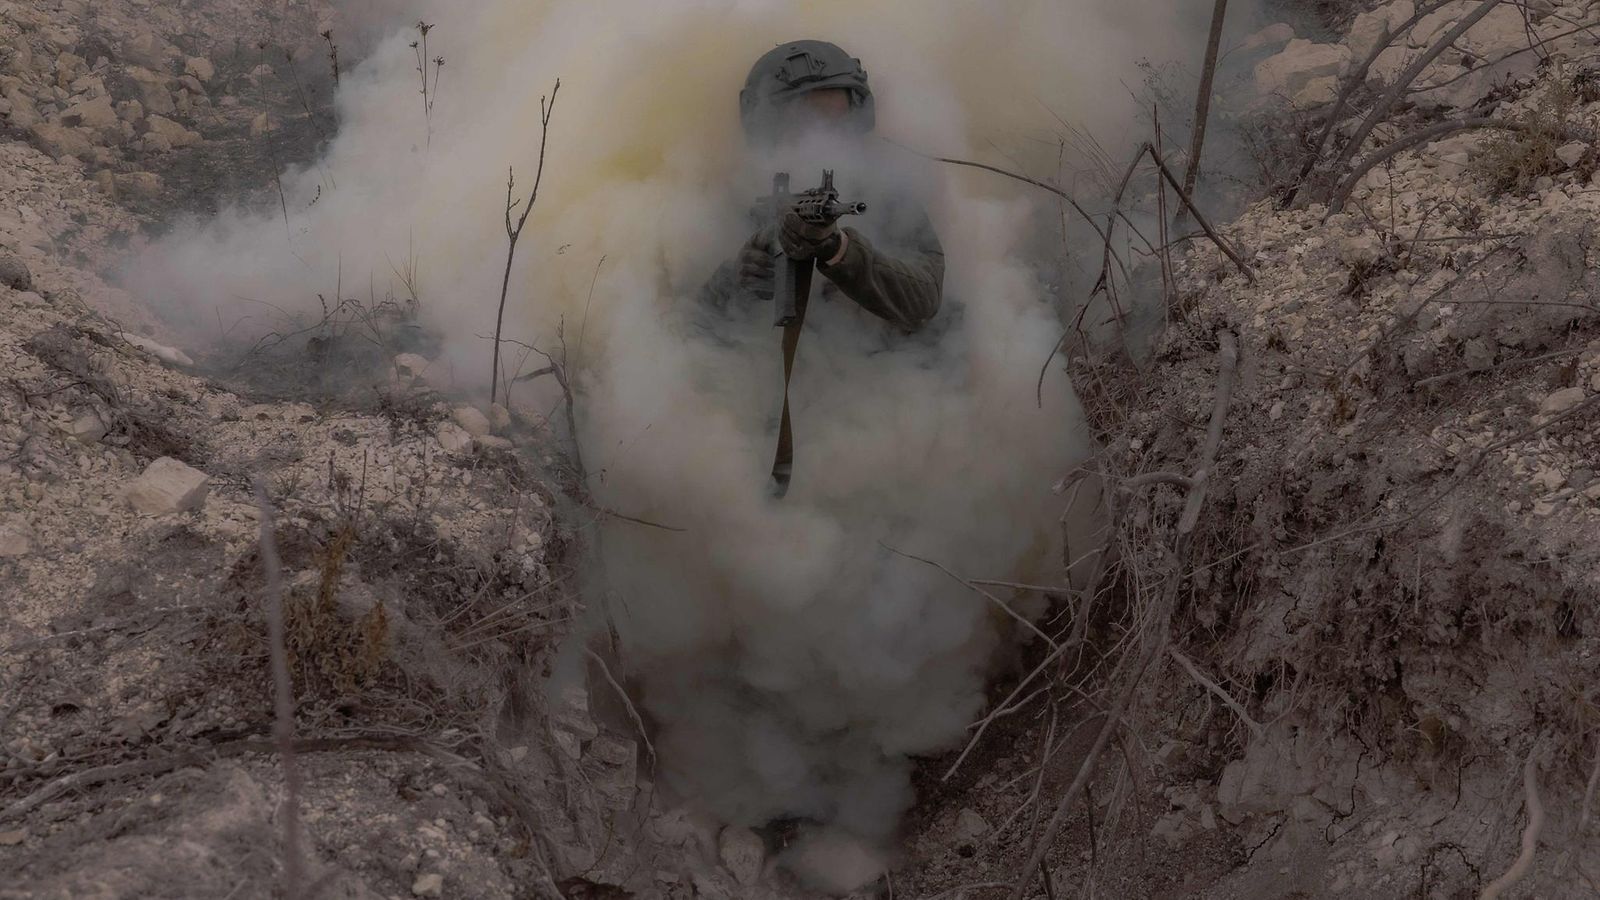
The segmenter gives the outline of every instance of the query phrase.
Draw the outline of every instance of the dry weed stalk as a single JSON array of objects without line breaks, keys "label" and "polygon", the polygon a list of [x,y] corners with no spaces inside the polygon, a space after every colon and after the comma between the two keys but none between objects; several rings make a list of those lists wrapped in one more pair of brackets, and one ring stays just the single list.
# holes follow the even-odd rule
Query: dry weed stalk
[{"label": "dry weed stalk", "polygon": [[[419,20],[415,27],[421,37],[409,45],[415,54],[417,62],[416,68],[421,80],[421,91],[427,132],[426,137],[426,145],[430,147],[432,134],[431,113],[437,98],[438,84],[444,62],[444,56],[430,57],[427,44],[429,34],[436,25]],[[430,61],[434,67],[431,83],[428,68]]]},{"label": "dry weed stalk", "polygon": [[518,219],[513,223],[512,215],[521,201],[513,199],[515,184],[514,169],[508,169],[507,202],[505,213],[505,228],[509,242],[507,260],[497,314],[492,355],[491,403],[497,401],[500,372],[500,356],[503,321],[516,248],[524,227],[536,201],[541,183],[546,155],[549,122],[561,84],[558,78],[548,99],[541,97],[541,140],[535,182]]},{"label": "dry weed stalk", "polygon": [[257,477],[254,483],[254,491],[260,517],[260,552],[266,583],[266,610],[269,632],[269,648],[274,689],[274,740],[283,770],[285,794],[282,807],[284,854],[283,894],[290,900],[300,899],[303,863],[301,857],[299,811],[300,777],[295,758],[293,685],[290,676],[283,601],[284,593],[274,531],[274,520],[264,481]]}]

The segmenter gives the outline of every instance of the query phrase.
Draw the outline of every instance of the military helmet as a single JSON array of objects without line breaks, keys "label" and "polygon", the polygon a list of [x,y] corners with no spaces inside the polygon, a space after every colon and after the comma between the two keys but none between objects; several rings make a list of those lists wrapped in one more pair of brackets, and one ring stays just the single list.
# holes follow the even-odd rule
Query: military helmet
[{"label": "military helmet", "polygon": [[789,102],[807,93],[827,89],[844,89],[849,91],[851,99],[850,123],[854,129],[865,133],[875,127],[875,107],[866,72],[859,61],[834,44],[822,41],[805,40],[783,44],[763,55],[752,67],[740,96],[741,120],[747,135],[769,134],[781,108]]}]

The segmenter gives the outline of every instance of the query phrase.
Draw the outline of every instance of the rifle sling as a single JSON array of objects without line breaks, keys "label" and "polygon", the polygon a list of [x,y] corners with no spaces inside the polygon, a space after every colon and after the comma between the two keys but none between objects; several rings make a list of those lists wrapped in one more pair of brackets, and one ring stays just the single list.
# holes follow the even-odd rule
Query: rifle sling
[{"label": "rifle sling", "polygon": [[783,327],[782,346],[784,381],[783,403],[778,441],[772,471],[774,496],[781,498],[786,495],[792,476],[794,451],[789,399],[789,390],[795,356],[805,318],[815,261],[789,261],[794,268],[796,314],[793,321]]}]

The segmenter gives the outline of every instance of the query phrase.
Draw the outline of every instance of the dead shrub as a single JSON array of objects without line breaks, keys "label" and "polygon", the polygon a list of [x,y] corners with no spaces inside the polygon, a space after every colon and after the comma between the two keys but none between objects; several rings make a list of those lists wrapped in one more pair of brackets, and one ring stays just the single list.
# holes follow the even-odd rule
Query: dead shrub
[{"label": "dead shrub", "polygon": [[1570,81],[1558,80],[1547,88],[1537,106],[1515,118],[1524,128],[1497,132],[1485,140],[1478,154],[1469,164],[1469,173],[1486,182],[1493,193],[1528,193],[1538,178],[1556,175],[1566,167],[1555,151],[1568,142],[1573,117],[1580,100],[1579,93]]}]

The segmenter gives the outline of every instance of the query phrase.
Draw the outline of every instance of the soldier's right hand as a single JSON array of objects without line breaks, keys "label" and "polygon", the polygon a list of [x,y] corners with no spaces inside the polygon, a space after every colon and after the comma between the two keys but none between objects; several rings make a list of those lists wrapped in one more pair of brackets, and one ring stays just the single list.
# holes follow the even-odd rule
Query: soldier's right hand
[{"label": "soldier's right hand", "polygon": [[768,227],[754,233],[741,249],[737,258],[740,291],[747,297],[770,302],[774,297],[776,266],[776,248],[775,235]]}]

